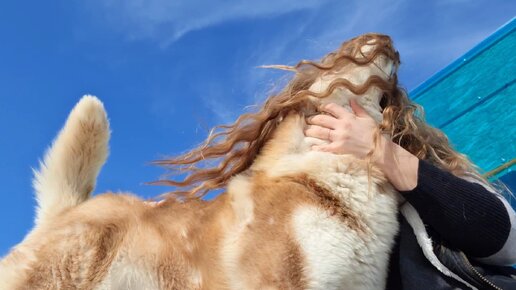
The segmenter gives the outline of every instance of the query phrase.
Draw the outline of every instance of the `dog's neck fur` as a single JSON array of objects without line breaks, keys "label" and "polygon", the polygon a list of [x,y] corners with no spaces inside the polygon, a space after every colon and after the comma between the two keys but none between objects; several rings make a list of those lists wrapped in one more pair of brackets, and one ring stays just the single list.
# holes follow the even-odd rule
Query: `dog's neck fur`
[{"label": "dog's neck fur", "polygon": [[[307,289],[381,289],[385,287],[387,263],[394,236],[398,230],[397,215],[398,198],[394,189],[388,182],[381,170],[375,166],[369,167],[366,161],[349,154],[335,154],[310,150],[312,146],[326,141],[304,136],[306,125],[305,116],[314,112],[291,111],[281,121],[254,161],[249,171],[233,178],[229,183],[228,190],[236,226],[226,232],[224,253],[234,253],[236,241],[248,239],[249,232],[243,230],[252,226],[265,210],[258,205],[270,189],[279,200],[271,199],[267,207],[271,206],[277,209],[294,204],[282,226],[291,230],[289,234],[300,248],[299,252],[303,259],[303,270],[309,282]],[[345,78],[356,86],[361,86],[374,74],[388,81],[393,68],[392,61],[386,61],[381,55],[373,62],[364,66],[349,64],[341,69],[339,73],[328,73],[317,79],[310,89],[314,93],[324,92],[331,83],[338,78]],[[331,95],[321,99],[313,97],[309,100],[317,107],[330,102],[339,104],[349,109],[349,100],[354,97],[378,123],[382,121],[379,103],[384,91],[372,85],[366,92],[358,97],[346,89],[335,89]],[[239,259],[238,255],[229,255],[225,262],[233,289],[253,288],[240,283],[237,273],[243,273],[234,261]],[[349,252],[362,253],[367,252],[362,261],[350,267],[353,255]],[[340,210],[348,211],[350,215],[339,221],[333,213]],[[306,183],[299,187],[288,180],[308,181],[317,186],[312,187]],[[274,222],[277,217],[267,212],[268,222]],[[324,201],[313,201],[314,196],[322,196]],[[264,179],[271,183],[258,186]],[[335,207],[330,209],[327,201],[331,201]]]},{"label": "dog's neck fur", "polygon": [[[299,157],[303,156],[310,152],[313,145],[318,145],[326,143],[326,141],[304,136],[304,130],[307,125],[305,119],[305,112],[291,112],[278,126],[270,139],[263,147],[260,154],[253,163],[251,169],[269,172],[273,176],[287,174],[287,172],[298,171],[295,167]],[[385,80],[389,79],[396,68],[391,60],[383,55],[379,55],[373,62],[366,66],[360,66],[350,63],[345,66],[338,72],[330,72],[325,74],[320,77],[311,85],[310,90],[315,93],[325,92],[330,84],[337,79],[346,79],[356,86],[363,85],[371,75],[378,75]],[[344,107],[351,112],[351,108],[349,104],[350,99],[356,99],[358,102],[379,125],[383,118],[381,111],[380,102],[383,92],[379,87],[371,86],[363,95],[357,96],[347,89],[341,88],[337,88],[327,97],[321,99],[314,97],[310,97],[310,101],[317,107],[329,103],[335,103]]]}]

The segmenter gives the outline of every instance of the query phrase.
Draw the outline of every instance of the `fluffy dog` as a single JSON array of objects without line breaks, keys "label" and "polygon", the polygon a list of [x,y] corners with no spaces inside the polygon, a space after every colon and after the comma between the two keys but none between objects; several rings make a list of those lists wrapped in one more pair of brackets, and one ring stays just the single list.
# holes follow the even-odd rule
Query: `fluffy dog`
[{"label": "fluffy dog", "polygon": [[[293,81],[278,95],[270,97],[259,112],[242,116],[234,125],[222,127],[223,131],[208,138],[206,144],[179,158],[158,162],[164,164],[185,165],[190,174],[183,182],[171,181],[167,183],[186,187],[182,198],[170,197],[154,207],[134,196],[108,193],[90,198],[98,173],[108,154],[109,125],[102,103],[94,97],[86,96],[75,107],[35,175],[34,182],[38,203],[35,229],[0,263],[0,289],[381,289],[385,287],[389,255],[398,229],[397,214],[397,194],[380,170],[369,162],[350,156],[311,151],[310,147],[322,141],[304,136],[305,118],[316,113],[321,104],[332,102],[347,106],[350,98],[355,98],[380,125],[382,118],[380,102],[401,91],[397,88],[396,71],[399,61],[390,39],[384,35],[368,34],[350,40],[317,63],[304,61],[288,69],[297,71]],[[207,190],[224,186],[228,190],[210,202],[199,199]],[[192,167],[203,158],[220,158],[220,164],[213,168]]]}]

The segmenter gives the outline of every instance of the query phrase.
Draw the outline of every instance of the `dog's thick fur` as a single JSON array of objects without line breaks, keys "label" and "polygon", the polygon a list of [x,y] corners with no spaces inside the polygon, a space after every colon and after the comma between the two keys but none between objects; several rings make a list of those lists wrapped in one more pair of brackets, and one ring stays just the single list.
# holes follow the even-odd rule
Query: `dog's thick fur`
[{"label": "dog's thick fur", "polygon": [[[304,137],[305,120],[302,114],[290,113],[279,125],[251,167],[231,180],[226,192],[212,201],[194,201],[182,202],[169,200],[154,207],[134,196],[108,193],[89,198],[94,187],[96,177],[108,153],[109,126],[103,106],[96,98],[87,96],[82,99],[72,111],[63,129],[49,150],[35,178],[38,205],[36,227],[0,264],[0,289],[269,289],[381,289],[385,287],[388,260],[397,228],[397,193],[377,168],[373,167],[368,181],[367,163],[350,155],[337,155],[309,150],[321,140]],[[374,62],[361,66],[350,63],[341,71],[318,79],[310,89],[316,92],[324,91],[330,82],[337,78],[345,78],[356,84],[362,84],[373,74],[388,79],[395,69],[392,61],[380,54]],[[381,117],[379,102],[383,91],[372,86],[366,93],[358,97],[359,103],[380,123]],[[323,100],[313,98],[314,103],[334,102],[346,106],[350,98],[357,97],[347,90],[339,90]]]}]

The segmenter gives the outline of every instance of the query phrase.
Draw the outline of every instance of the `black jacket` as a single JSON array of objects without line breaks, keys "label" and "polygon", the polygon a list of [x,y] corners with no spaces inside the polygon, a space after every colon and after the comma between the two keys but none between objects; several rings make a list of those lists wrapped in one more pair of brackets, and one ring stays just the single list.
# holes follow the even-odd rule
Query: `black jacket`
[{"label": "black jacket", "polygon": [[[516,281],[508,276],[516,273],[512,267],[489,266],[478,263],[468,257],[485,258],[496,253],[506,245],[512,227],[509,215],[515,213],[509,211],[499,197],[478,184],[461,179],[432,165],[428,162],[420,160],[418,172],[418,185],[412,191],[400,192],[416,210],[424,223],[428,234],[432,239],[436,256],[445,266],[468,283],[479,289],[516,289]],[[404,217],[400,215],[400,232],[391,256],[387,289],[469,289],[464,284],[443,274],[425,257],[412,228]]]}]

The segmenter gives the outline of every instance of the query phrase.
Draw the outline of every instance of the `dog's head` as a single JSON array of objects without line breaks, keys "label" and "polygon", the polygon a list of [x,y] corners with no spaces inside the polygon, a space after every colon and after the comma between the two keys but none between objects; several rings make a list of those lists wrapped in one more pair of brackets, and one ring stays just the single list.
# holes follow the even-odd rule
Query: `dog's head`
[{"label": "dog's head", "polygon": [[346,42],[336,51],[323,58],[320,65],[317,69],[318,73],[308,90],[315,94],[311,99],[316,105],[335,103],[343,106],[351,110],[349,106],[349,100],[355,98],[379,124],[382,119],[382,98],[388,98],[391,93],[397,89],[397,79],[396,75],[399,64],[399,56],[392,44],[390,37],[378,34],[365,34]]},{"label": "dog's head", "polygon": [[[319,61],[302,61],[295,66],[273,66],[277,68],[295,71],[295,75],[282,91],[269,97],[261,108],[256,112],[242,115],[232,125],[215,127],[215,133],[211,134],[202,145],[184,154],[171,159],[161,160],[156,163],[189,174],[184,181],[165,180],[156,183],[181,187],[187,190],[173,193],[191,196],[202,196],[210,190],[225,187],[232,176],[247,170],[264,151],[263,147],[270,144],[275,135],[281,135],[280,128],[288,132],[288,123],[283,122],[289,115],[299,121],[296,137],[282,136],[285,142],[298,149],[296,143],[287,140],[304,138],[301,121],[307,116],[316,114],[320,105],[331,102],[349,107],[349,99],[355,98],[378,122],[382,122],[382,97],[389,105],[393,96],[398,94],[396,71],[399,63],[398,53],[394,50],[391,39],[387,36],[378,34],[366,34],[352,39],[344,43],[335,51],[328,54]],[[217,160],[217,166],[210,167],[203,164],[212,160]],[[280,148],[277,152],[288,151],[288,148]]]}]

